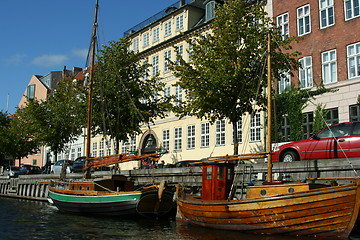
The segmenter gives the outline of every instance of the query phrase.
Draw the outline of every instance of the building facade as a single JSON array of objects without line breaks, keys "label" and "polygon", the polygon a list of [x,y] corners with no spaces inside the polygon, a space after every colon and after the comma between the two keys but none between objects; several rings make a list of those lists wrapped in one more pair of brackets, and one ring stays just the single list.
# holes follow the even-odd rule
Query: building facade
[{"label": "building facade", "polygon": [[[119,148],[121,152],[151,153],[157,150],[168,151],[161,159],[167,164],[172,164],[184,160],[197,160],[212,156],[231,155],[234,151],[233,133],[235,130],[239,140],[239,153],[244,153],[264,151],[264,114],[259,112],[252,116],[246,115],[242,116],[242,121],[238,122],[237,129],[234,129],[227,119],[220,119],[212,125],[208,120],[192,117],[178,118],[172,112],[168,112],[168,116],[163,119],[159,119],[149,128],[144,126],[142,134],[130,137],[128,141],[121,142]],[[125,35],[130,37],[132,42],[130,49],[139,52],[146,61],[151,64],[149,74],[153,76],[158,74],[166,86],[160,94],[167,96],[173,95],[178,100],[186,99],[186,93],[178,86],[174,85],[178,80],[169,69],[169,60],[175,61],[178,52],[185,61],[191,61],[191,45],[186,41],[198,34],[206,34],[210,29],[210,23],[214,16],[215,1],[191,0],[178,1],[178,2],[125,32]],[[130,169],[139,167],[139,163],[121,164],[124,169]],[[95,147],[99,147],[99,143],[91,150],[99,154]]]},{"label": "building facade", "polygon": [[311,132],[315,109],[318,104],[322,104],[329,113],[324,117],[328,124],[349,121],[360,120],[360,112],[358,98],[360,90],[360,35],[357,30],[360,26],[359,0],[301,0],[297,1],[293,0],[288,1],[272,0],[273,16],[285,37],[298,37],[299,41],[293,44],[293,49],[301,53],[298,60],[302,64],[298,71],[294,73],[295,77],[286,79],[280,79],[279,92],[286,90],[291,83],[298,87],[305,89],[314,89],[318,86],[322,85],[326,88],[336,90],[335,92],[329,92],[318,96],[308,104],[303,111],[304,115],[304,137],[308,137]]}]

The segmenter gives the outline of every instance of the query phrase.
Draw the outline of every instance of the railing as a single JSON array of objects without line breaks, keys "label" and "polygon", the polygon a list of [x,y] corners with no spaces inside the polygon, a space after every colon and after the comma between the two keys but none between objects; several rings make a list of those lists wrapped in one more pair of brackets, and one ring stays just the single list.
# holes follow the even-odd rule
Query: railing
[{"label": "railing", "polygon": [[177,8],[190,3],[194,0],[181,0],[171,5],[167,8],[163,10],[149,18],[140,23],[135,26],[124,32],[124,36],[126,36],[143,28],[147,26],[165,16],[171,13],[171,11],[167,11],[172,8]]}]

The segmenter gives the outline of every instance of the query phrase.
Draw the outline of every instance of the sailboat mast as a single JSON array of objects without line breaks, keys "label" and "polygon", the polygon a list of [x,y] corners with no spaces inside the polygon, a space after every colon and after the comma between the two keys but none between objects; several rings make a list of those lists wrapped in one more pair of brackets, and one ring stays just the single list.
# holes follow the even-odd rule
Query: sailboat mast
[{"label": "sailboat mast", "polygon": [[91,41],[91,53],[90,72],[90,76],[88,84],[88,104],[87,108],[88,112],[87,117],[87,125],[86,146],[86,156],[85,171],[84,176],[86,179],[90,178],[90,169],[88,168],[87,167],[89,163],[89,159],[91,155],[90,151],[91,147],[91,138],[92,116],[92,105],[93,83],[94,67],[95,61],[95,53],[97,37],[97,23],[98,9],[99,5],[98,4],[98,0],[96,0],[95,10],[94,17],[93,29]]},{"label": "sailboat mast", "polygon": [[268,155],[267,160],[268,165],[267,178],[267,182],[270,183],[272,182],[272,168],[273,166],[272,161],[272,157],[271,153],[272,149],[272,113],[271,115],[272,109],[272,93],[271,72],[271,35],[269,31],[268,36],[268,47],[267,52],[268,50],[267,61],[267,86],[268,84],[267,91],[267,117],[268,115],[267,124],[267,151]]}]

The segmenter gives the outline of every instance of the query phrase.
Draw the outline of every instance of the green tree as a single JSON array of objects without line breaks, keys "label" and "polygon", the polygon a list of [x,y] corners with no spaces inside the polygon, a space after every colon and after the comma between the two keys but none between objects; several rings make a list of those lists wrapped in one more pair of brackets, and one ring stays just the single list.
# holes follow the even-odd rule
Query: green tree
[{"label": "green tree", "polygon": [[164,85],[157,76],[150,77],[148,73],[149,64],[141,58],[138,53],[129,50],[130,42],[126,37],[117,41],[112,41],[100,51],[94,74],[93,93],[93,118],[92,125],[94,134],[100,133],[118,141],[128,139],[129,135],[135,134],[140,132],[140,125],[150,123],[157,117],[164,117],[169,107],[169,100],[163,97],[163,95],[157,93],[163,90]]},{"label": "green tree", "polygon": [[[297,64],[294,58],[296,54],[289,51],[283,53],[282,49],[290,50],[290,44],[293,39],[288,37],[284,39],[264,10],[263,3],[251,1],[231,0],[233,1],[225,1],[224,5],[216,9],[215,18],[211,24],[212,32],[204,36],[197,36],[188,42],[192,44],[191,61],[186,63],[178,54],[177,62],[172,65],[175,76],[179,77],[178,85],[187,91],[187,99],[174,110],[182,117],[189,115],[207,119],[213,122],[219,119],[227,118],[236,130],[236,124],[245,113],[253,113],[258,110],[266,109],[266,97],[264,93],[267,78],[265,69],[267,52],[268,34],[271,33],[272,37],[271,47],[273,75],[277,76],[282,72],[286,72],[295,68]],[[234,144],[234,154],[238,154],[238,144]],[[237,135],[234,134],[234,142],[237,143]],[[260,108],[254,109],[254,102]]]},{"label": "green tree", "polygon": [[315,115],[314,117],[313,132],[315,133],[321,130],[327,126],[327,124],[325,120],[326,115],[327,117],[328,112],[329,111],[325,109],[325,104],[318,104],[315,110],[314,115]]}]

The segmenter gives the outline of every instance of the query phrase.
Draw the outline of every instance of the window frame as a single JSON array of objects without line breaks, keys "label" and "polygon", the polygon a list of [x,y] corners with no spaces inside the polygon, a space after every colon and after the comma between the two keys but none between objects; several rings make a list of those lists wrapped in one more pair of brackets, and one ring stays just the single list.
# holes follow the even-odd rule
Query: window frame
[{"label": "window frame", "polygon": [[182,127],[175,127],[174,130],[174,151],[177,152],[182,151]]},{"label": "window frame", "polygon": [[225,119],[221,119],[216,121],[216,128],[215,126],[216,132],[215,145],[218,146],[224,146],[226,143],[226,128]]},{"label": "window frame", "polygon": [[[303,36],[311,33],[311,25],[310,4],[307,4],[297,8],[296,13],[297,11],[297,30],[298,36]],[[300,30],[304,29],[303,30],[303,31]]]},{"label": "window frame", "polygon": [[165,22],[164,25],[164,36],[166,37],[171,35],[172,34],[171,31],[172,33],[171,28],[172,22],[173,21],[169,20]]},{"label": "window frame", "polygon": [[[313,84],[313,80],[312,61],[312,56],[306,56],[304,57],[299,59],[300,64],[301,66],[299,69],[299,76],[300,88],[312,88]],[[307,63],[307,60],[310,59],[310,64]],[[303,83],[307,83],[306,84],[304,87]],[[304,78],[302,77],[303,75],[304,77]]]},{"label": "window frame", "polygon": [[252,114],[250,121],[250,142],[260,142],[261,140],[261,114],[259,113],[254,113],[256,114]]},{"label": "window frame", "polygon": [[[358,0],[344,0],[344,13],[345,21],[347,21],[356,18],[360,16],[360,1]],[[355,15],[356,7],[356,5],[354,8],[354,2],[357,2],[357,15]],[[348,9],[348,3],[350,3],[351,4],[350,9]],[[348,14],[350,10],[351,11],[351,15],[349,18]]]},{"label": "window frame", "polygon": [[169,68],[171,56],[171,49],[167,49],[169,50],[165,50],[164,53],[164,73],[167,72],[171,71],[170,70]]},{"label": "window frame", "polygon": [[153,38],[153,42],[156,42],[160,40],[160,27],[157,27],[152,30]]},{"label": "window frame", "polygon": [[193,149],[195,149],[196,143],[196,129],[195,124],[192,124],[187,126],[187,148],[188,150]]},{"label": "window frame", "polygon": [[283,39],[290,37],[289,28],[289,16],[288,12],[282,14],[278,16],[277,16],[276,20],[277,26],[281,28],[281,34],[283,37]]},{"label": "window frame", "polygon": [[[337,82],[337,54],[336,49],[332,49],[321,53],[322,69],[322,77],[323,83],[324,85],[331,84]],[[334,58],[332,58],[332,53],[334,53]],[[327,71],[325,68],[327,66],[329,66]],[[335,69],[335,72],[333,72],[333,65]],[[325,59],[326,55],[328,59],[328,60]]]},{"label": "window frame", "polygon": [[[347,59],[348,75],[348,79],[352,79],[360,77],[360,42],[356,42],[358,43],[354,43],[347,46]],[[351,74],[351,70],[352,68],[350,64],[352,60],[354,62],[353,67],[354,71],[354,75],[352,77]],[[350,54],[351,49],[354,49],[354,53]]]},{"label": "window frame", "polygon": [[169,150],[170,146],[170,130],[168,129],[163,129],[162,132],[162,148],[165,150]]},{"label": "window frame", "polygon": [[152,76],[156,76],[159,72],[159,55],[156,55],[152,57]]},{"label": "window frame", "polygon": [[[334,4],[334,0],[319,0],[319,17],[320,29],[328,28],[329,27],[335,25],[335,19]],[[324,26],[322,21],[323,17],[322,13],[325,13],[325,20],[326,22]],[[323,4],[322,6],[322,2],[325,2],[324,6]],[[332,11],[332,16],[330,15],[331,13],[330,11]],[[331,20],[332,18],[332,23],[330,22]]]},{"label": "window frame", "polygon": [[201,124],[200,144],[200,147],[203,148],[208,148],[210,145],[210,123],[208,122],[204,122],[202,123]]},{"label": "window frame", "polygon": [[175,20],[176,26],[176,31],[178,31],[184,28],[184,14],[183,14],[176,16]]}]

